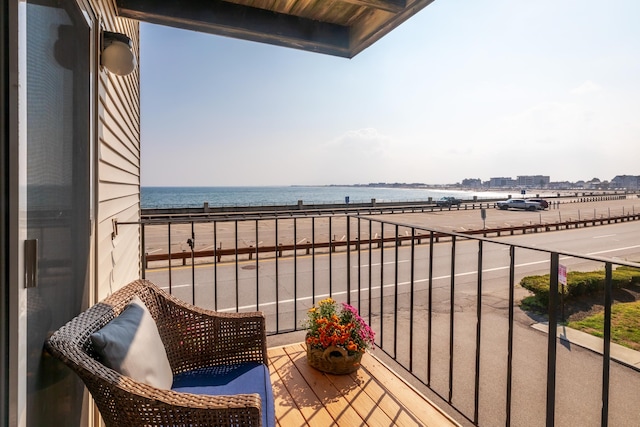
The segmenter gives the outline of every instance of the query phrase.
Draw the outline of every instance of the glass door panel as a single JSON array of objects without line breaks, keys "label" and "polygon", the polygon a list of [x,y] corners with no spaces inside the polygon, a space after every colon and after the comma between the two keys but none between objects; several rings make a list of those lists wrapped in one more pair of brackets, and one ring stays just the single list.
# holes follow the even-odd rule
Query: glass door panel
[{"label": "glass door panel", "polygon": [[26,8],[27,68],[26,186],[27,210],[27,240],[37,240],[38,267],[35,287],[27,289],[27,425],[33,427],[46,425],[83,426],[83,386],[75,374],[43,352],[43,344],[48,335],[87,306],[90,263],[90,209],[91,83],[91,28],[75,0],[56,1],[28,1]]}]

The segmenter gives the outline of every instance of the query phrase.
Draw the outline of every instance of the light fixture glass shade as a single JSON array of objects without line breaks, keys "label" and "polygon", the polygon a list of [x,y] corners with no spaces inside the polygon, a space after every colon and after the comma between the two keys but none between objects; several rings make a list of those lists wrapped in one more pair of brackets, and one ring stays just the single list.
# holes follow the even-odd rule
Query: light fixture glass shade
[{"label": "light fixture glass shade", "polygon": [[[101,64],[111,72],[117,75],[124,76],[129,74],[135,69],[137,62],[134,54],[131,48],[130,43],[126,43],[118,39],[111,38],[110,33],[105,32],[103,43],[103,48],[101,56]],[[118,34],[118,36],[124,37],[128,40],[126,36]]]}]

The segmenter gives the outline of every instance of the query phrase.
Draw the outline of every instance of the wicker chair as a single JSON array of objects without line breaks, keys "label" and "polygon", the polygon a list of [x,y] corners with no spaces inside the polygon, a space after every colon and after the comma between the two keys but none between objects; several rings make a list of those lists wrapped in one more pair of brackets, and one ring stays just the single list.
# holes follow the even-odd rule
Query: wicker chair
[{"label": "wicker chair", "polygon": [[90,391],[107,426],[193,426],[262,426],[262,403],[259,394],[241,394],[220,396],[191,394],[159,389],[136,381],[105,366],[97,360],[90,338],[91,334],[119,315],[134,295],[138,295],[148,308],[156,323],[174,375],[196,369],[249,362],[267,363],[265,320],[262,313],[217,313],[191,306],[164,292],[148,281],[138,280],[126,286],[79,315],[53,334],[46,342],[46,349],[77,373]]}]

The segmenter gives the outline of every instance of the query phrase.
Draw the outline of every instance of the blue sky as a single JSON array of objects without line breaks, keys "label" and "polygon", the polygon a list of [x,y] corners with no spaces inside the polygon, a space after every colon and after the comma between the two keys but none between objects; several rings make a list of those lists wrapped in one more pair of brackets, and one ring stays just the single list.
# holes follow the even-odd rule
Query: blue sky
[{"label": "blue sky", "polygon": [[142,185],[212,186],[360,184],[374,182],[419,182],[437,184],[456,183],[465,178],[515,177],[519,175],[549,175],[552,181],[600,179],[609,180],[618,174],[640,174],[640,0],[474,0],[437,0],[351,60],[258,43],[146,24],[141,27]]}]

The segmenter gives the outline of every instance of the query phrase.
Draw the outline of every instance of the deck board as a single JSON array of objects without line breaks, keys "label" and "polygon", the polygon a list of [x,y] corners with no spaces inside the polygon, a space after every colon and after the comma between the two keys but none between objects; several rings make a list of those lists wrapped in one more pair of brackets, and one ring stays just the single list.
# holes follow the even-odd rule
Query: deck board
[{"label": "deck board", "polygon": [[425,397],[401,379],[384,364],[370,354],[364,354],[361,368],[351,375],[335,375],[325,374],[309,366],[306,360],[306,352],[302,343],[287,346],[272,348],[268,351],[270,372],[274,391],[276,419],[281,427],[326,426],[373,426],[377,427],[394,426],[457,426],[458,424],[443,413]]}]

